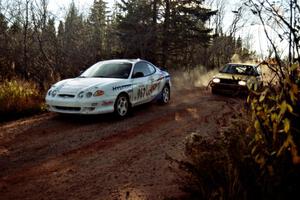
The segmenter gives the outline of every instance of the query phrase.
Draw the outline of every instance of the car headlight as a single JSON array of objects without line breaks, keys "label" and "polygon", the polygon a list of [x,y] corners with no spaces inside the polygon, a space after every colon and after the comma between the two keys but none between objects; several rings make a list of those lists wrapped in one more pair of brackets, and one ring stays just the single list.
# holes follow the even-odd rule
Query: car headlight
[{"label": "car headlight", "polygon": [[49,96],[51,96],[52,90],[49,90],[47,94]]},{"label": "car headlight", "polygon": [[242,86],[246,86],[247,82],[246,84],[246,81],[239,81],[238,84]]},{"label": "car headlight", "polygon": [[95,97],[104,95],[104,91],[100,90],[98,90],[94,92],[93,96]]},{"label": "car headlight", "polygon": [[211,81],[213,81],[213,83],[220,83],[220,79],[219,78],[215,78]]},{"label": "car headlight", "polygon": [[85,98],[89,98],[93,95],[92,92],[87,92],[85,96],[87,97]]},{"label": "car headlight", "polygon": [[84,92],[83,91],[78,94],[78,98],[83,98],[84,96]]},{"label": "car headlight", "polygon": [[56,90],[54,90],[51,92],[51,96],[54,97],[55,97],[58,91]]}]

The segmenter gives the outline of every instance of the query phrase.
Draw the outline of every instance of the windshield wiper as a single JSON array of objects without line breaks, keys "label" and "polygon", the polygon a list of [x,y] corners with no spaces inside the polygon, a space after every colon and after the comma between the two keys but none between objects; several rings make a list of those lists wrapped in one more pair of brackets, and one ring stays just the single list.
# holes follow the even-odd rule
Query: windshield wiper
[{"label": "windshield wiper", "polygon": [[80,76],[77,78],[88,78],[85,76]]}]

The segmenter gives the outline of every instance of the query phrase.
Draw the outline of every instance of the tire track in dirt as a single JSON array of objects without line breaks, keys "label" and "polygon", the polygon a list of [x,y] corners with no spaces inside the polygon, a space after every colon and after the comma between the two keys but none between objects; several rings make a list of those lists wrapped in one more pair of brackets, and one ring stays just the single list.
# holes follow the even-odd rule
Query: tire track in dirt
[{"label": "tire track in dirt", "polygon": [[[117,132],[112,135],[94,142],[66,152],[64,152],[59,156],[56,157],[52,160],[64,160],[69,157],[79,156],[78,155],[82,156],[96,152],[100,150],[104,150],[108,148],[113,148],[113,146],[125,140],[129,140],[134,137],[146,131],[152,131],[157,128],[154,124],[160,123],[161,124],[169,122],[173,120],[173,115],[163,115],[161,117],[147,121],[137,127],[134,127],[124,131]],[[14,172],[14,176],[8,179],[14,179],[17,177],[22,177],[22,175],[27,176],[31,176],[35,174],[40,173],[40,174],[58,170],[59,169],[39,168],[47,163],[51,163],[52,158],[44,163],[38,163],[38,166],[31,166],[23,168],[21,171]],[[184,110],[179,111],[183,113],[186,111]],[[2,178],[7,180],[7,177]]]}]

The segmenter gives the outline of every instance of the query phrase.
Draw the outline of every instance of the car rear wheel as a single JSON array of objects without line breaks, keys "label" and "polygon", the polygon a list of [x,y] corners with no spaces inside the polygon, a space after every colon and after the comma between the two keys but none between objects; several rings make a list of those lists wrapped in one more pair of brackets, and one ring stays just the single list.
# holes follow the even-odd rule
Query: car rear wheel
[{"label": "car rear wheel", "polygon": [[129,112],[130,107],[130,103],[128,97],[124,94],[122,94],[118,96],[116,101],[115,104],[115,114],[120,117],[125,117]]},{"label": "car rear wheel", "polygon": [[165,104],[169,103],[170,99],[170,90],[169,86],[165,85],[167,86],[164,86],[163,90],[162,90],[160,102],[163,104]]}]

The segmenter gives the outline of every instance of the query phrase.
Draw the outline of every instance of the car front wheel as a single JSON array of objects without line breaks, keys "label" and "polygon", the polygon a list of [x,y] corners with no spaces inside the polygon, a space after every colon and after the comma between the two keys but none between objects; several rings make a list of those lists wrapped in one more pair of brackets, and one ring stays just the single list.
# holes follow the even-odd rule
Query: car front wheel
[{"label": "car front wheel", "polygon": [[214,87],[212,87],[211,90],[212,94],[218,94],[218,93]]},{"label": "car front wheel", "polygon": [[115,104],[115,114],[120,117],[125,117],[129,112],[130,107],[130,103],[128,97],[124,94],[122,94],[118,96],[116,101]]}]

